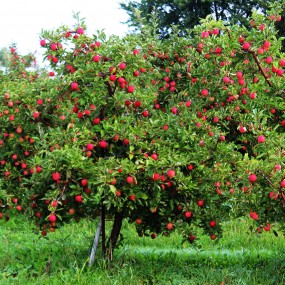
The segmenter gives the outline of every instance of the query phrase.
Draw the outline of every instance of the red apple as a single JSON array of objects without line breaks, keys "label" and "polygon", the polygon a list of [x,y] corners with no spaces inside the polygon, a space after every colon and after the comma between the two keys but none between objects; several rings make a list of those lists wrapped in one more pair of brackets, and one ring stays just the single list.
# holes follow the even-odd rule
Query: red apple
[{"label": "red apple", "polygon": [[192,213],[191,211],[190,211],[186,211],[184,214],[185,218],[189,219],[190,217],[191,219]]},{"label": "red apple", "polygon": [[134,194],[132,194],[127,198],[131,201],[135,201],[136,198]]},{"label": "red apple", "polygon": [[250,212],[250,217],[255,220],[258,220],[258,214],[255,212]]},{"label": "red apple", "polygon": [[261,136],[258,136],[258,143],[264,143],[265,141],[265,137],[263,135],[259,135]]},{"label": "red apple", "polygon": [[86,179],[82,179],[81,181],[81,185],[84,187],[86,187],[88,184],[88,180]]},{"label": "red apple", "polygon": [[204,201],[202,200],[198,200],[197,204],[199,207],[203,207],[204,205]]},{"label": "red apple", "polygon": [[175,177],[176,173],[175,170],[171,169],[167,171],[167,175],[170,179],[171,178]]},{"label": "red apple", "polygon": [[54,172],[52,175],[53,180],[58,181],[60,178],[60,173],[58,172]]},{"label": "red apple", "polygon": [[57,219],[56,215],[53,213],[51,214],[50,214],[49,218],[48,218],[51,223],[54,223]]},{"label": "red apple", "polygon": [[82,195],[78,194],[80,195],[76,195],[75,197],[75,201],[78,203],[83,203],[83,199]]},{"label": "red apple", "polygon": [[248,178],[251,183],[256,182],[257,178],[256,174],[250,174]]},{"label": "red apple", "polygon": [[92,151],[94,147],[95,146],[91,143],[89,143],[86,145],[86,149],[90,151]]},{"label": "red apple", "polygon": [[99,142],[99,147],[103,149],[107,148],[107,142],[104,140],[103,140]]},{"label": "red apple", "polygon": [[167,229],[169,230],[173,230],[174,226],[174,224],[172,223],[168,223],[166,226]]},{"label": "red apple", "polygon": [[128,176],[126,179],[126,182],[129,184],[133,184],[134,182],[134,178],[132,176]]}]

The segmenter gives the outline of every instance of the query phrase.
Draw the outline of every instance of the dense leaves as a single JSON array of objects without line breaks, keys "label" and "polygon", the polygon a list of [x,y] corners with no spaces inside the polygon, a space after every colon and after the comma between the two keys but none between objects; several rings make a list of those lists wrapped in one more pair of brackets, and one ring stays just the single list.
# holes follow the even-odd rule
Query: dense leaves
[{"label": "dense leaves", "polygon": [[121,217],[136,223],[139,235],[149,235],[153,238],[161,231],[167,235],[176,227],[190,243],[196,239],[195,226],[201,227],[213,240],[221,235],[221,222],[235,216],[247,215],[255,220],[259,229],[269,230],[271,222],[284,220],[285,185],[284,162],[285,125],[284,106],[284,76],[285,56],[280,51],[283,38],[276,38],[275,21],[279,20],[281,8],[276,4],[266,17],[256,12],[252,15],[256,27],[248,29],[234,25],[229,27],[208,17],[191,32],[191,36],[179,37],[175,33],[167,40],[161,41],[152,28],[143,30],[142,34],[128,35],[121,39],[115,36],[106,39],[105,34],[87,35],[84,20],[72,28],[62,27],[52,32],[44,31],[40,42],[51,68],[45,72],[22,71],[22,62],[15,61],[14,67],[1,74],[1,102],[0,106],[1,204],[3,212],[14,207],[31,215],[44,235],[72,219],[93,218],[103,213],[108,219],[115,217],[114,236],[118,234]]}]

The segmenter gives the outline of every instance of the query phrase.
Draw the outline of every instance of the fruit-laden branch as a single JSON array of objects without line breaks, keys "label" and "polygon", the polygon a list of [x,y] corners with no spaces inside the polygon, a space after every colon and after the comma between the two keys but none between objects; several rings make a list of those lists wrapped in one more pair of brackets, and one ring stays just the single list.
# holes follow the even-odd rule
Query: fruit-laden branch
[{"label": "fruit-laden branch", "polygon": [[[259,170],[258,172],[261,174],[264,179],[266,179],[266,180],[270,185],[271,187],[275,189],[275,187],[271,180],[261,171]],[[283,207],[285,202],[285,197],[284,193],[280,188],[279,193],[279,198],[282,205]]]},{"label": "fruit-laden branch", "polygon": [[272,87],[273,85],[269,79],[261,65],[259,60],[255,52],[251,50],[252,51],[249,51],[253,56],[256,63],[257,64],[260,71],[264,77],[269,86]]},{"label": "fruit-laden branch", "polygon": [[105,85],[107,86],[108,92],[108,93],[110,97],[114,95],[116,87],[115,85],[114,90],[112,88],[109,82],[107,81],[105,81]]},{"label": "fruit-laden branch", "polygon": [[256,172],[260,173],[263,178],[269,183],[272,188],[275,188],[272,182],[269,178],[270,177],[268,177],[261,171],[259,170]]}]

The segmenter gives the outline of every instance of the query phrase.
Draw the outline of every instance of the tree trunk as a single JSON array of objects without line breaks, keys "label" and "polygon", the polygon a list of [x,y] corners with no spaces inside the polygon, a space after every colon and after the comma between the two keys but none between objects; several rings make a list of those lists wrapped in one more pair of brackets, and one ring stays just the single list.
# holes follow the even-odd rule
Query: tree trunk
[{"label": "tree trunk", "polygon": [[112,258],[113,252],[118,240],[120,233],[122,225],[123,217],[123,213],[121,212],[116,212],[115,214],[113,226],[110,237],[108,241],[108,247],[106,257],[107,260],[112,260]]},{"label": "tree trunk", "polygon": [[102,230],[102,249],[103,259],[106,255],[106,229],[105,224],[106,226],[106,220],[105,205],[102,204],[101,211]]}]

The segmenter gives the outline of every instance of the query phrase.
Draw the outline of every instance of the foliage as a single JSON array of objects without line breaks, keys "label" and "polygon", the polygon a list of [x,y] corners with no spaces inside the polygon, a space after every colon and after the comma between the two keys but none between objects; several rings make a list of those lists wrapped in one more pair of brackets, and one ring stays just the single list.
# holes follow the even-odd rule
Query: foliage
[{"label": "foliage", "polygon": [[71,28],[63,26],[53,31],[43,31],[40,43],[50,64],[50,71],[39,74],[29,70],[23,71],[22,61],[15,61],[15,66],[1,75],[0,127],[2,136],[0,143],[1,167],[1,205],[7,220],[9,216],[9,209],[15,207],[20,212],[24,211],[35,219],[39,230],[45,235],[73,219],[102,217],[115,220],[108,247],[112,250],[117,243],[123,218],[136,223],[138,234],[155,238],[158,233],[170,234],[176,227],[185,241],[193,242],[197,239],[196,226],[202,228],[213,240],[222,236],[221,223],[236,216],[249,215],[256,223],[256,231],[269,230],[271,222],[277,221],[284,222],[285,183],[284,166],[285,121],[284,112],[284,73],[285,57],[281,51],[282,39],[276,37],[275,22],[280,19],[281,6],[276,3],[266,17],[256,11],[253,15],[254,28],[250,29],[236,25],[229,26],[208,17],[187,36],[181,37],[174,33],[167,41],[160,40],[154,28],[145,27],[141,34],[130,34],[123,38],[112,36],[107,39],[104,33],[99,32],[91,37],[87,35],[84,20],[77,19],[75,26]]},{"label": "foliage", "polygon": [[[223,1],[219,0],[213,1],[193,1],[189,0],[171,1],[160,0],[158,1],[150,0],[132,1],[131,0],[120,3],[121,8],[125,10],[129,16],[128,24],[136,30],[139,30],[142,24],[148,25],[154,14],[157,18],[157,23],[159,28],[159,32],[162,37],[167,37],[170,35],[173,25],[177,26],[183,36],[188,29],[192,29],[196,25],[200,24],[200,20],[206,18],[211,13],[216,20],[222,20],[232,24],[237,24],[249,26],[248,18],[251,16],[253,9],[264,12],[270,8],[270,5],[277,1],[262,1],[258,0],[244,1]],[[278,26],[279,36],[284,35],[284,18]],[[281,16],[285,16],[283,11]]]}]

